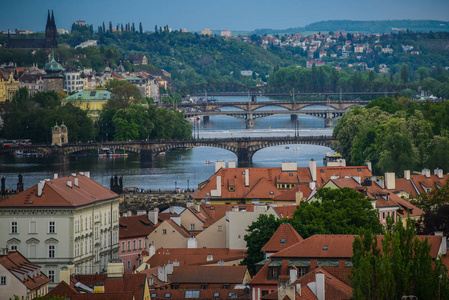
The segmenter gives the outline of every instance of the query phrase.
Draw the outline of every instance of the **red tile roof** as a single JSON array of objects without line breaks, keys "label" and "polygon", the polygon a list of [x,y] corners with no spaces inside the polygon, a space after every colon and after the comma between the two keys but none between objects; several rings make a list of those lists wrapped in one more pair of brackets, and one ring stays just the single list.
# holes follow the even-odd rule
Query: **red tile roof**
[{"label": "red tile roof", "polygon": [[166,294],[170,294],[170,299],[186,299],[186,291],[190,292],[194,290],[199,291],[199,298],[193,298],[189,297],[189,299],[228,299],[245,298],[246,293],[244,289],[211,289],[178,289],[156,290],[150,291],[151,299],[167,299]]},{"label": "red tile roof", "polygon": [[[273,199],[286,191],[285,189],[278,189],[275,183],[298,184],[308,184],[312,179],[309,168],[298,168],[294,171],[282,171],[281,167],[276,168],[222,168],[205,181],[203,187],[194,191],[191,195],[194,199],[203,199],[207,193],[211,194],[211,190],[217,189],[217,176],[221,176],[221,199],[250,199],[254,198],[265,199]],[[322,186],[334,176],[341,178],[348,176],[360,176],[362,181],[367,177],[373,176],[366,166],[359,166],[357,167],[317,167],[317,187]],[[245,178],[249,173],[249,185],[245,186]],[[231,181],[234,188],[229,188]],[[307,193],[306,189],[303,193]]]},{"label": "red tile roof", "polygon": [[289,224],[281,224],[265,246],[261,249],[263,252],[274,253],[286,248],[303,240],[299,233]]},{"label": "red tile roof", "polygon": [[273,208],[279,217],[280,218],[292,218],[293,216],[294,211],[297,209],[297,205],[288,205],[286,206],[279,206],[273,207]]},{"label": "red tile roof", "polygon": [[146,262],[152,267],[164,265],[168,263],[178,262],[180,266],[189,265],[199,265],[214,264],[221,260],[222,261],[231,261],[243,259],[246,257],[246,250],[232,250],[224,248],[159,248],[151,258]]},{"label": "red tile roof", "polygon": [[43,286],[49,283],[50,279],[43,273],[41,273],[40,266],[36,265],[32,263],[17,251],[12,252],[8,252],[8,254],[0,257],[0,264],[12,274],[20,281],[30,290],[38,289]]},{"label": "red tile roof", "polygon": [[120,278],[108,278],[106,274],[98,275],[75,275],[74,278],[76,281],[88,286],[90,285],[95,286],[97,282],[102,282],[104,286],[105,293],[115,293],[132,292],[136,300],[139,299],[143,299],[144,293],[144,287],[146,283],[147,285],[146,275],[138,273],[139,274],[125,274]]},{"label": "red tile roof", "polygon": [[[18,194],[4,200],[0,200],[0,207],[20,207],[24,208],[45,207],[76,207],[88,205],[97,202],[111,199],[119,197],[118,195],[90,178],[83,175],[77,174],[76,177],[78,180],[78,186],[75,185],[75,177],[73,176],[63,177],[46,181],[41,196],[37,196],[38,188],[38,184]],[[71,181],[72,187],[67,185],[67,181]]]},{"label": "red tile roof", "polygon": [[215,283],[222,284],[243,284],[247,268],[246,266],[180,266],[176,267],[173,267],[173,274],[168,276],[171,283],[174,284],[196,283],[201,284],[211,284]]},{"label": "red tile roof", "polygon": [[126,217],[120,217],[119,224],[120,225],[119,232],[119,237],[120,239],[136,237],[145,237],[153,231],[155,227],[154,227],[153,223],[149,221],[148,217],[145,213],[145,215],[141,215]]}]

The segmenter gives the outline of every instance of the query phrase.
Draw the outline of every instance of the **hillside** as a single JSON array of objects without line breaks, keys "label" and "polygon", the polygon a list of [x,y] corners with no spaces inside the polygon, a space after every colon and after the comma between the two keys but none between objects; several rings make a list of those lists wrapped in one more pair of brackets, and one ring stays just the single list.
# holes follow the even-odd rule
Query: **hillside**
[{"label": "hillside", "polygon": [[350,32],[379,33],[386,33],[397,32],[398,30],[405,30],[422,32],[437,31],[449,31],[449,22],[434,20],[393,20],[371,21],[332,20],[327,21],[315,22],[304,27],[300,27],[284,29],[257,29],[249,34],[291,34],[311,32],[325,32],[343,30]]}]

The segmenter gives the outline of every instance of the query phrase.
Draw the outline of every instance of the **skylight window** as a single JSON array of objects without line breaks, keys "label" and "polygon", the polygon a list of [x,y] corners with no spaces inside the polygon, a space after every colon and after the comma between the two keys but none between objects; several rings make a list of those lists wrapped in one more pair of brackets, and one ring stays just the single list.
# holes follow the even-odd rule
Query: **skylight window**
[{"label": "skylight window", "polygon": [[323,246],[323,250],[328,250],[328,246]]},{"label": "skylight window", "polygon": [[285,244],[286,243],[286,239],[284,238],[283,237],[280,241],[281,244]]}]

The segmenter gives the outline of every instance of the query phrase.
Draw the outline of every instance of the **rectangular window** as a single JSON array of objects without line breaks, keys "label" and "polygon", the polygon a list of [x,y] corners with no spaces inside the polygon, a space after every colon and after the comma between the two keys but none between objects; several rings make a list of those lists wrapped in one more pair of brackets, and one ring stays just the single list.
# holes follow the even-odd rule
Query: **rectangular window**
[{"label": "rectangular window", "polygon": [[15,234],[18,233],[18,226],[17,221],[12,221],[11,224],[11,233]]},{"label": "rectangular window", "polygon": [[125,248],[125,242],[122,242],[122,251],[123,253],[126,249]]},{"label": "rectangular window", "polygon": [[53,245],[49,245],[48,248],[48,257],[50,258],[54,258],[55,256],[55,246]]},{"label": "rectangular window", "polygon": [[131,267],[131,262],[129,259],[127,262],[127,268],[130,269]]},{"label": "rectangular window", "polygon": [[133,250],[136,250],[136,240],[133,240]]},{"label": "rectangular window", "polygon": [[49,233],[55,233],[55,221],[49,221]]},{"label": "rectangular window", "polygon": [[36,258],[36,245],[30,245],[30,258]]},{"label": "rectangular window", "polygon": [[99,227],[97,226],[95,226],[95,231],[94,229],[95,233],[95,240],[98,240],[99,238]]},{"label": "rectangular window", "polygon": [[218,232],[222,232],[223,230],[223,226],[219,225],[218,228]]},{"label": "rectangular window", "polygon": [[195,224],[190,224],[190,230],[195,230]]},{"label": "rectangular window", "polygon": [[142,241],[140,238],[138,242],[139,250],[142,249]]},{"label": "rectangular window", "polygon": [[48,273],[48,277],[51,281],[52,283],[55,282],[55,271],[53,270],[49,270]]},{"label": "rectangular window", "polygon": [[29,232],[30,234],[34,234],[37,233],[36,222],[37,221],[30,221],[29,226]]},{"label": "rectangular window", "polygon": [[0,279],[0,285],[6,285],[6,276],[1,276]]},{"label": "rectangular window", "polygon": [[129,240],[127,243],[127,250],[130,251],[131,249],[131,244]]},{"label": "rectangular window", "polygon": [[167,232],[166,229],[163,229],[162,232],[163,235],[166,235]]},{"label": "rectangular window", "polygon": [[17,251],[17,245],[11,245],[10,249],[13,251]]}]

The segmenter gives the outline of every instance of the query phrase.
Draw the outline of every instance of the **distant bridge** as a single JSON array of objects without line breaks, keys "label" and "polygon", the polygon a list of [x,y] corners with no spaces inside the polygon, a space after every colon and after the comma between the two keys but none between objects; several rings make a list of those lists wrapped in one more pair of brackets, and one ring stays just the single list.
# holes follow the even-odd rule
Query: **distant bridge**
[{"label": "distant bridge", "polygon": [[136,153],[140,155],[142,162],[153,162],[159,153],[176,148],[187,148],[191,146],[199,147],[202,146],[215,147],[225,149],[236,154],[239,164],[251,164],[254,153],[264,148],[281,145],[300,144],[307,144],[331,147],[336,139],[332,136],[306,136],[292,137],[289,136],[285,137],[270,137],[268,138],[260,137],[201,139],[163,140],[133,141],[96,142],[84,143],[71,143],[60,146],[42,145],[21,146],[13,148],[5,147],[0,147],[0,152],[9,152],[14,149],[29,153],[30,152],[38,153],[55,158],[64,163],[70,155],[85,151],[106,148]]},{"label": "distant bridge", "polygon": [[236,84],[224,83],[211,83],[195,85],[184,88],[180,90],[181,96],[202,96],[206,95],[211,96],[248,96],[252,97],[263,96],[277,96],[310,95],[349,95],[353,96],[370,95],[388,96],[397,93],[406,88],[405,86],[401,86],[380,82],[362,81],[364,82],[352,82],[340,84],[332,86],[322,86],[299,82],[284,82],[253,87],[249,87]]}]

